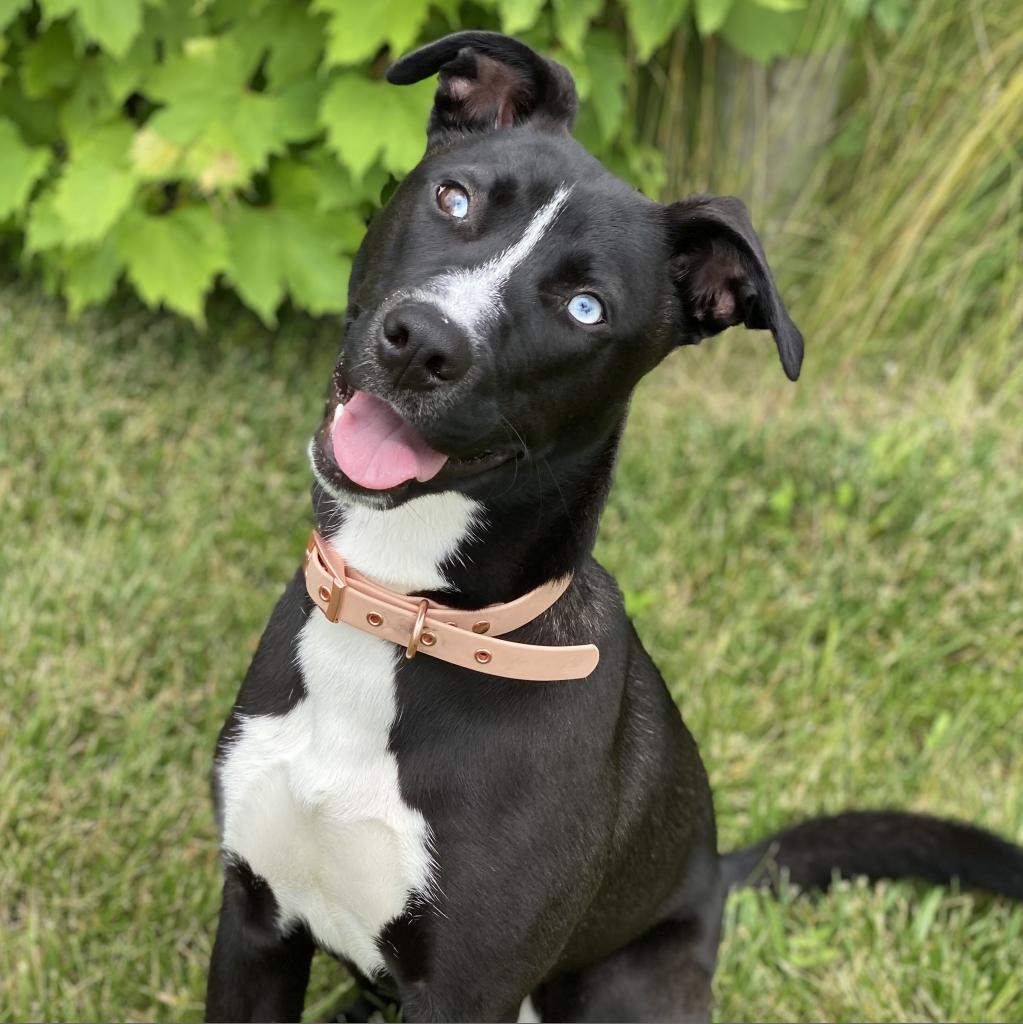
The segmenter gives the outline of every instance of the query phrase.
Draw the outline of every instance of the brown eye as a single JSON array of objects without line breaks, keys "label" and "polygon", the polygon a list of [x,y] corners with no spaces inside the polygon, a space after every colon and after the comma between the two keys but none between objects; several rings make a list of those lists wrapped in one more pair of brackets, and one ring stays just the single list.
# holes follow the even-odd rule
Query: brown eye
[{"label": "brown eye", "polygon": [[457,219],[462,219],[467,215],[469,207],[469,194],[459,185],[447,184],[439,187],[437,191],[437,203],[440,209],[448,215]]}]

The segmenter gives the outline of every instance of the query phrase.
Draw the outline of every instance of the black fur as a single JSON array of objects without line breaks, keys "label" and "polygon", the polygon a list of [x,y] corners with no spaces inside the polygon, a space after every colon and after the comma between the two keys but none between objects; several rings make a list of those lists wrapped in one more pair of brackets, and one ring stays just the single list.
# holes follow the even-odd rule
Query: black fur
[{"label": "black fur", "polygon": [[[314,465],[331,492],[392,507],[425,494],[458,489],[484,507],[480,526],[442,569],[452,589],[427,596],[468,609],[510,599],[571,571],[573,584],[555,606],[509,638],[548,644],[597,643],[601,664],[587,680],[549,685],[498,679],[426,657],[401,662],[396,677],[398,713],[390,734],[403,799],[427,818],[435,837],[438,895],[413,901],[376,938],[389,973],[374,982],[383,999],[399,999],[407,1020],[511,1020],[530,992],[545,1020],[677,1020],[706,1018],[725,892],[758,870],[770,854],[803,886],[823,887],[838,872],[960,880],[1019,897],[1021,850],[986,833],[925,818],[889,814],[816,820],[733,855],[719,858],[710,788],[694,741],[628,619],[617,586],[591,555],[633,387],[670,352],[739,323],[771,331],[787,376],[799,374],[804,345],[781,300],[762,249],[739,200],[700,197],[662,208],[612,176],[569,136],[576,95],[566,71],[513,40],[487,33],[460,33],[402,58],[388,75],[404,84],[441,73],[425,156],[371,227],[353,268],[345,343],[313,450]],[[478,266],[516,242],[537,210],[565,185],[572,190],[548,237],[506,285],[503,305],[466,361],[462,336],[457,372],[404,376],[408,364],[381,358],[384,314],[396,293],[421,287],[447,270]],[[307,932],[275,933],[273,893],[243,865],[229,859],[206,1012],[213,1019],[297,1019],[313,946]],[[449,462],[433,480],[369,493],[342,474],[328,444],[331,412],[352,388],[386,398]],[[238,715],[283,715],[305,697],[295,640],[311,609],[297,575],[278,603],[217,748],[222,756],[232,740]],[[567,317],[566,302],[579,290],[598,294],[608,313],[604,322],[584,327]],[[312,490],[315,520],[325,531],[343,519],[346,507],[318,483]],[[470,215],[457,223],[437,208],[437,191],[454,183],[470,196]],[[443,321],[432,315],[428,330],[444,335]]]},{"label": "black fur", "polygon": [[845,877],[864,876],[871,880],[913,878],[936,884],[948,884],[954,880],[965,886],[1023,900],[1023,849],[987,831],[965,823],[896,811],[849,811],[842,814],[805,821],[723,858],[724,874],[731,884],[774,885],[782,868],[791,883],[805,890],[827,890],[834,874]]}]

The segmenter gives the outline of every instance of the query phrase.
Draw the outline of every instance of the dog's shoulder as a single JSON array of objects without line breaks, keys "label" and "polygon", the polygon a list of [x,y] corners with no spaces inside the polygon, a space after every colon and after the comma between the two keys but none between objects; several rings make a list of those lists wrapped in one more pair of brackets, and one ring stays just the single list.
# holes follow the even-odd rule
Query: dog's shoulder
[{"label": "dog's shoulder", "polygon": [[305,696],[305,689],[297,658],[299,636],[314,606],[306,593],[302,571],[297,570],[280,596],[262,635],[239,692],[237,705],[244,707],[246,715],[284,715]]}]

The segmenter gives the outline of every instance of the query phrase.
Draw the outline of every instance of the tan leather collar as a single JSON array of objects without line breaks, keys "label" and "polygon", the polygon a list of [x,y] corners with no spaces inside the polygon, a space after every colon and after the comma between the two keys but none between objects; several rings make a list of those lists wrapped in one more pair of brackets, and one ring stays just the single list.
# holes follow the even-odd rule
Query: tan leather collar
[{"label": "tan leather collar", "polygon": [[554,647],[524,644],[496,638],[531,621],[561,598],[571,581],[571,576],[547,583],[515,600],[471,611],[450,608],[423,598],[408,597],[373,582],[352,569],[316,530],[312,532],[303,561],[307,594],[331,622],[342,622],[406,648],[406,659],[422,653],[456,665],[497,676],[530,681],[555,681],[588,677],[596,666],[600,655],[596,645]]}]

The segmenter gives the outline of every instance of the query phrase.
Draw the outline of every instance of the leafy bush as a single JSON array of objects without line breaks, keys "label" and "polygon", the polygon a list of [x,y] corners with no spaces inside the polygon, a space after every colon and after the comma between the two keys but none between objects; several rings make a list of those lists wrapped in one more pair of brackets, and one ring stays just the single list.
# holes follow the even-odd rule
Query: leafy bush
[{"label": "leafy bush", "polygon": [[[399,90],[380,80],[389,58],[421,41],[469,25],[517,33],[572,67],[584,102],[577,134],[614,168],[653,194],[664,182],[664,155],[636,134],[637,111],[645,92],[635,84],[659,48],[676,32],[721,38],[759,61],[801,50],[822,5],[800,0],[631,0],[607,7],[601,0],[498,0],[459,5],[458,0],[112,0],[0,0],[0,228],[27,264],[40,268],[48,285],[65,296],[72,314],[107,298],[123,278],[147,304],[164,306],[202,323],[205,295],[219,278],[270,324],[284,299],[313,314],[342,309],[350,261],[383,188],[419,159],[433,82]],[[842,0],[848,18],[863,17],[870,7],[881,24],[897,22],[906,0]]]}]

